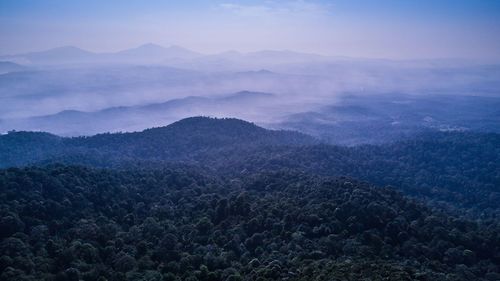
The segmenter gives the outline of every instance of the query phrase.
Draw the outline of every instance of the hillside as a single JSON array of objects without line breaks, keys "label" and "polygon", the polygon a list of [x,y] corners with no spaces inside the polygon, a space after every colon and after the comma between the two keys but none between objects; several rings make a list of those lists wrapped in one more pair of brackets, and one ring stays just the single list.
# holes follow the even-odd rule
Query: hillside
[{"label": "hillside", "polygon": [[373,95],[355,94],[343,96],[340,101],[332,105],[326,105],[316,111],[296,113],[284,118],[282,122],[272,127],[299,131],[319,138],[329,143],[345,145],[372,144],[381,144],[398,140],[406,140],[415,138],[419,133],[437,131],[460,131],[493,132],[500,133],[500,98],[487,96],[433,95],[405,95],[399,94],[383,94]]},{"label": "hillside", "polygon": [[297,148],[267,148],[240,158],[236,157],[230,164],[222,163],[238,171],[252,172],[275,170],[285,167],[325,176],[338,175],[350,176],[383,186],[390,185],[407,194],[423,198],[427,201],[446,202],[458,206],[478,209],[482,211],[489,209],[498,210],[498,203],[500,199],[500,134],[448,132],[424,134],[418,139],[382,145],[367,145],[350,147],[323,145],[305,146]]},{"label": "hillside", "polygon": [[318,144],[316,140],[303,134],[286,131],[271,131],[237,119],[216,119],[198,117],[185,119],[168,126],[146,130],[142,132],[117,134],[103,134],[90,137],[62,138],[44,133],[18,132],[0,136],[0,167],[55,163],[76,164],[98,167],[126,168],[159,168],[182,164],[200,168],[211,173],[232,177],[290,168],[323,176],[345,175],[383,186],[390,185],[407,194],[421,198],[439,205],[441,201],[457,206],[475,209],[481,212],[498,213],[498,201],[500,197],[500,135],[464,132],[445,132],[423,135],[418,139],[377,146],[371,145],[347,147]]},{"label": "hillside", "polygon": [[116,52],[108,53],[96,53],[84,50],[74,46],[64,46],[43,51],[5,56],[0,56],[0,59],[8,61],[13,60],[25,60],[32,64],[43,65],[85,64],[92,63],[132,63],[136,64],[157,63],[167,59],[190,59],[202,56],[200,54],[178,46],[173,46],[165,47],[149,43],[137,47]]},{"label": "hillside", "polygon": [[123,106],[106,108],[101,110],[89,112],[73,110],[65,110],[55,114],[25,118],[10,119],[0,120],[0,130],[8,131],[12,129],[27,131],[34,130],[44,131],[63,136],[87,136],[105,132],[132,131],[144,130],[151,127],[151,124],[168,124],[193,115],[190,113],[203,112],[209,115],[227,115],[231,116],[237,114],[240,107],[264,107],[277,100],[275,96],[271,94],[256,92],[241,91],[230,95],[211,97],[192,96],[170,100],[166,102],[135,106]]},{"label": "hillside", "polygon": [[500,0],[420,1],[305,0],[187,1],[178,0],[128,1],[0,0],[0,281],[500,281]]},{"label": "hillside", "polygon": [[75,166],[68,167],[56,165],[44,168],[13,168],[0,171],[0,204],[2,211],[0,222],[1,280],[180,280],[319,280],[435,280],[495,280],[499,278],[500,227],[497,222],[474,222],[431,210],[406,198],[392,189],[378,188],[346,178],[321,178],[291,171],[257,174],[230,181],[188,170],[125,171],[101,170]]},{"label": "hillside", "polygon": [[27,70],[26,69],[26,67],[12,62],[6,61],[0,61],[0,75],[3,74],[10,72]]},{"label": "hillside", "polygon": [[132,133],[101,134],[90,137],[64,138],[45,133],[31,132],[12,132],[6,135],[0,136],[0,167],[19,166],[43,162],[83,163],[82,160],[93,166],[112,166],[113,161],[117,162],[134,159],[141,160],[152,160],[165,162],[178,161],[188,161],[196,159],[198,155],[215,154],[222,149],[245,149],[273,145],[302,145],[313,144],[317,142],[314,138],[300,133],[289,131],[270,131],[257,126],[251,123],[235,119],[215,119],[203,117],[194,117],[181,120],[170,125]]}]

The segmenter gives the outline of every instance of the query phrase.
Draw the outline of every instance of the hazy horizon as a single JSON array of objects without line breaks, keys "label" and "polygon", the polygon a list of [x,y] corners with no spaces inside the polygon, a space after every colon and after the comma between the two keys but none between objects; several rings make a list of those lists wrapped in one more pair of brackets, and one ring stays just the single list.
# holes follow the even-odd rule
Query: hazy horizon
[{"label": "hazy horizon", "polygon": [[49,0],[0,0],[0,276],[0,280],[217,281],[288,280],[500,280],[500,0]]},{"label": "hazy horizon", "polygon": [[[126,131],[164,125],[185,117],[202,115],[239,118],[275,128],[290,128],[316,135],[323,130],[321,126],[349,129],[351,122],[374,122],[393,130],[393,126],[415,126],[419,128],[460,129],[497,128],[495,107],[500,96],[500,2],[463,0],[419,1],[382,0],[378,2],[358,0],[275,0],[243,1],[221,0],[170,1],[152,0],[141,1],[53,0],[50,5],[40,0],[3,0],[0,7],[0,132],[12,130],[42,130],[69,135],[88,134],[122,130]],[[472,117],[460,121],[432,103],[443,103],[442,97],[456,97],[448,106],[460,107]],[[411,116],[392,107],[393,103],[412,103]],[[381,103],[373,108],[363,102],[372,99]],[[494,125],[475,124],[478,117]],[[350,101],[349,96],[358,96],[361,100]],[[467,97],[477,97],[463,103]],[[242,91],[250,94],[238,95]]]},{"label": "hazy horizon", "polygon": [[114,54],[151,45],[167,49],[170,48],[180,48],[197,53],[202,56],[222,55],[234,52],[244,55],[249,54],[268,51],[275,52],[289,52],[293,53],[320,56],[326,59],[331,58],[343,58],[354,59],[398,61],[417,61],[460,60],[487,64],[490,63],[496,64],[500,63],[500,57],[496,58],[455,57],[435,57],[429,58],[425,57],[405,58],[377,57],[353,56],[339,54],[335,55],[315,52],[301,51],[293,49],[259,49],[248,51],[243,51],[235,49],[230,49],[213,52],[201,52],[197,50],[185,47],[179,44],[174,44],[164,45],[153,42],[146,42],[141,44],[124,47],[117,49],[105,51],[93,50],[84,48],[77,45],[63,45],[29,51],[12,53],[0,53],[0,57],[14,57],[27,54],[36,53],[41,53],[59,49],[70,48],[74,48],[94,54]]},{"label": "hazy horizon", "polygon": [[[292,49],[258,49],[250,51],[242,51],[234,49],[228,49],[220,51],[212,52],[203,52],[193,49],[185,47],[179,44],[171,43],[173,44],[164,45],[154,42],[145,42],[138,45],[133,45],[112,50],[103,51],[86,49],[77,45],[60,45],[42,49],[38,49],[29,51],[12,53],[0,53],[0,56],[15,56],[32,53],[37,53],[49,51],[56,49],[71,48],[76,48],[85,51],[97,54],[111,54],[129,50],[151,45],[164,48],[180,48],[195,52],[201,54],[199,55],[207,56],[235,52],[242,54],[247,54],[256,52],[267,51],[291,52],[315,55],[327,57],[347,57],[349,56],[334,55],[330,55],[321,53],[309,52],[303,52]],[[358,58],[365,58],[363,57],[355,57]]]},{"label": "hazy horizon", "polygon": [[50,5],[38,0],[25,0],[17,1],[5,0],[0,5],[0,35],[3,39],[0,48],[0,54],[8,55],[47,50],[63,46],[76,46],[82,49],[98,53],[113,52],[136,47],[149,42],[164,46],[176,45],[205,54],[213,54],[233,50],[241,52],[250,52],[262,50],[288,50],[332,56],[396,59],[421,59],[454,58],[496,60],[500,59],[500,1],[445,0],[436,2],[428,0],[415,2],[388,0],[373,2],[359,0],[263,1],[212,1],[200,0],[187,2],[175,1],[164,2],[159,0],[122,2],[114,1],[51,1]]}]

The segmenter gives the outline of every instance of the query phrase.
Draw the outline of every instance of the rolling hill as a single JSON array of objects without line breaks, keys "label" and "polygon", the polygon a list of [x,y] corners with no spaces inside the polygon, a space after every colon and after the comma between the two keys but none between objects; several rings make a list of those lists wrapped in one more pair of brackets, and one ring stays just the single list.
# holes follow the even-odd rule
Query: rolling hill
[{"label": "rolling hill", "polygon": [[416,139],[377,146],[371,145],[348,147],[319,144],[316,139],[297,132],[267,130],[250,123],[235,119],[217,119],[198,117],[185,119],[167,126],[131,133],[102,134],[89,137],[65,138],[45,133],[27,132],[13,132],[0,137],[0,166],[4,167],[54,163],[77,164],[99,167],[129,168],[146,167],[168,167],[180,163],[201,168],[212,173],[236,178],[242,175],[288,168],[324,176],[340,175],[353,177],[380,185],[391,185],[407,194],[428,200],[438,205],[442,202],[483,211],[490,209],[494,214],[498,209],[500,178],[500,135],[492,133],[444,132],[425,134]]},{"label": "rolling hill", "polygon": [[112,107],[97,111],[89,112],[74,110],[66,110],[56,114],[24,118],[0,120],[0,131],[20,130],[29,131],[42,131],[64,136],[75,136],[90,135],[107,132],[126,132],[143,130],[155,124],[170,124],[180,119],[200,114],[212,116],[233,116],[237,115],[250,116],[251,112],[242,112],[241,108],[260,108],[269,107],[278,100],[275,95],[266,93],[242,91],[229,95],[222,95],[211,97],[192,96],[184,98],[170,100],[166,102],[135,106],[128,106]]},{"label": "rolling hill", "polygon": [[165,47],[150,43],[136,47],[112,53],[97,53],[88,51],[72,46],[66,46],[50,49],[45,51],[28,53],[5,56],[0,57],[1,60],[12,61],[22,60],[28,63],[38,65],[78,64],[99,63],[132,63],[139,64],[154,63],[158,64],[164,60],[179,59],[190,59],[201,56],[200,54],[178,46],[173,46]]}]

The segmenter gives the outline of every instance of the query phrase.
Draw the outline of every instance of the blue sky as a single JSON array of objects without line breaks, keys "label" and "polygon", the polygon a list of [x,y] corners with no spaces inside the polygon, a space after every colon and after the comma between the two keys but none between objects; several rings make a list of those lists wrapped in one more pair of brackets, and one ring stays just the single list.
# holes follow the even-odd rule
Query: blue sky
[{"label": "blue sky", "polygon": [[0,0],[0,55],[47,49],[60,46],[71,45],[98,52],[120,50],[151,42],[167,46],[173,44],[180,45],[203,53],[214,53],[228,50],[251,51],[266,49],[286,49],[330,55],[387,58],[442,58],[451,57],[500,59],[500,1],[496,0],[295,0],[244,1],[216,0],[174,1],[170,0],[131,0],[127,1],[109,0]]}]

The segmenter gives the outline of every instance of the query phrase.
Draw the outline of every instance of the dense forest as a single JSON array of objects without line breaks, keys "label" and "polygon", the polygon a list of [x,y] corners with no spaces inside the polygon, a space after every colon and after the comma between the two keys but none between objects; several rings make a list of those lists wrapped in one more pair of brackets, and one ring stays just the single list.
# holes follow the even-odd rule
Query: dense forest
[{"label": "dense forest", "polygon": [[90,137],[65,138],[41,132],[11,132],[0,137],[0,280],[381,280],[500,280],[500,207],[500,134],[491,133],[459,132],[426,132],[413,139],[380,145],[365,145],[349,147],[329,145],[302,133],[267,130],[242,120],[196,117],[182,120],[168,126],[132,133],[103,134]]},{"label": "dense forest", "polygon": [[422,197],[433,202],[444,202],[471,209],[480,214],[485,211],[489,214],[497,212],[500,195],[500,133],[438,132],[423,134],[412,140],[379,145],[367,145],[348,147],[323,144],[309,136],[294,132],[266,130],[250,123],[235,119],[216,119],[196,117],[182,120],[166,127],[156,128],[134,133],[103,134],[90,137],[63,138],[45,133],[27,132],[13,132],[0,137],[0,167],[32,165],[43,165],[51,163],[77,164],[98,167],[129,169],[139,167],[164,168],[181,164],[201,167],[216,174],[232,177],[259,172],[291,168],[323,176],[345,175],[383,186],[391,185],[409,195]]},{"label": "dense forest", "polygon": [[497,221],[476,222],[429,209],[390,188],[379,188],[344,177],[322,178],[288,170],[256,174],[236,180],[227,180],[188,170],[122,171],[95,169],[78,166],[51,165],[45,168],[12,168],[0,171],[1,203],[1,280],[180,280],[308,280],[499,280],[498,265],[500,261],[500,226]]}]

